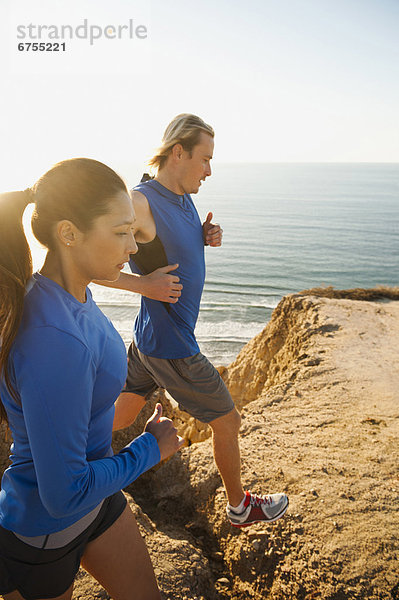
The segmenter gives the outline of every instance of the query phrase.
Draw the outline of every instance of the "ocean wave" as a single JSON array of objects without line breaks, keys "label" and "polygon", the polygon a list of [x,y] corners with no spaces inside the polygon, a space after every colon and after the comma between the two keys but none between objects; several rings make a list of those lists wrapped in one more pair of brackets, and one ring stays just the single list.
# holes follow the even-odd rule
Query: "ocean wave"
[{"label": "ocean wave", "polygon": [[115,300],[113,298],[109,300],[96,300],[96,304],[101,308],[102,307],[113,308],[123,308],[125,307],[140,308],[140,301],[138,302],[132,302],[124,300],[119,301]]},{"label": "ocean wave", "polygon": [[[270,286],[267,286],[263,283],[257,284],[259,283],[238,282],[224,281],[207,279],[205,283],[205,291],[222,291],[226,291],[226,293],[233,293],[238,294],[253,293],[251,290],[261,289],[264,290],[268,287],[270,288]],[[273,296],[278,295],[274,292],[278,292],[282,291],[285,292],[286,288],[277,286],[272,286],[273,292],[267,293],[269,292],[264,291],[260,294],[266,296]],[[217,289],[211,290],[209,287],[209,285],[215,285]],[[248,292],[243,291],[242,288],[245,288],[249,290]],[[230,287],[234,288],[232,290],[224,289]]]},{"label": "ocean wave", "polygon": [[272,310],[276,308],[279,302],[277,301],[273,303],[250,303],[246,302],[236,303],[232,302],[218,303],[206,302],[203,304],[201,303],[200,311],[225,311],[231,308],[247,309],[255,308],[264,309],[268,309]]},{"label": "ocean wave", "polygon": [[262,330],[266,323],[257,321],[255,322],[248,322],[225,320],[218,322],[209,322],[200,318],[197,324],[195,331],[196,337],[202,341],[225,341],[229,342],[234,341],[247,341]]}]

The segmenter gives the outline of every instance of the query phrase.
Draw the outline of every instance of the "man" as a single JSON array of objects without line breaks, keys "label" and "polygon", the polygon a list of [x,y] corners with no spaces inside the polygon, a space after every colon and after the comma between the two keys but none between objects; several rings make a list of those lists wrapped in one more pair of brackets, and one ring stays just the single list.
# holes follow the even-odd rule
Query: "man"
[{"label": "man", "polygon": [[[289,501],[285,493],[260,496],[243,491],[240,473],[240,453],[238,439],[240,416],[225,385],[216,369],[200,352],[194,333],[205,278],[204,243],[213,246],[221,246],[222,232],[220,227],[211,223],[211,212],[202,226],[190,194],[197,193],[203,181],[210,175],[214,144],[214,130],[197,116],[182,113],[173,120],[166,129],[160,149],[149,163],[157,169],[156,177],[141,183],[133,190],[132,197],[136,218],[134,229],[138,252],[131,256],[130,265],[133,273],[145,275],[158,268],[158,277],[172,301],[163,302],[143,296],[140,311],[135,321],[134,340],[129,349],[128,376],[125,389],[118,399],[118,413],[123,416],[114,428],[125,427],[133,421],[153,391],[158,387],[166,389],[185,411],[212,428],[214,458],[222,478],[228,498],[227,514],[233,526],[243,527],[259,521],[275,521],[285,513]],[[116,286],[131,289],[125,285],[129,274],[123,274],[125,282],[118,281]],[[174,276],[167,274],[172,268],[168,263],[177,267]]]}]

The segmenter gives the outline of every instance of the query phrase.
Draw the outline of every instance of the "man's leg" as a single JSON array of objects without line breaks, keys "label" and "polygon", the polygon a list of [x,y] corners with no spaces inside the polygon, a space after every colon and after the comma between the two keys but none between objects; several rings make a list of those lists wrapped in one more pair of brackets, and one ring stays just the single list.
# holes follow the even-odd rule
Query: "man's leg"
[{"label": "man's leg", "polygon": [[127,378],[124,390],[120,394],[115,404],[115,414],[113,424],[113,431],[125,428],[133,424],[139,413],[144,406],[148,398],[154,390],[158,387],[149,371],[145,367],[141,361],[139,353],[133,341],[128,350],[128,369]]},{"label": "man's leg", "polygon": [[195,418],[210,425],[213,432],[214,457],[225,487],[228,499],[227,513],[231,523],[238,527],[244,527],[258,521],[274,521],[284,514],[288,505],[288,499],[285,494],[275,494],[259,496],[243,490],[241,481],[240,456],[238,437],[241,418],[225,385],[218,372],[205,356],[200,353],[187,358],[170,360],[153,358],[140,354],[141,365],[157,384],[167,390],[179,405]]},{"label": "man's leg", "polygon": [[119,396],[115,404],[115,414],[113,424],[113,431],[119,430],[128,427],[133,424],[139,413],[144,406],[146,402],[144,397],[134,393],[126,392],[122,392]]},{"label": "man's leg", "polygon": [[241,481],[241,468],[240,453],[238,437],[241,421],[241,417],[235,407],[231,412],[208,423],[212,429],[213,435],[213,449],[215,462],[221,475],[230,505],[234,506],[238,506],[244,497],[244,492]]},{"label": "man's leg", "polygon": [[240,454],[238,436],[240,425],[240,415],[235,408],[225,415],[214,420],[209,423],[213,432],[213,445],[215,461],[223,481],[228,499],[227,514],[232,524],[237,527],[244,527],[260,521],[274,521],[282,517],[288,506],[288,499],[285,494],[276,494],[259,496],[250,492],[244,492],[241,481],[240,462]]}]

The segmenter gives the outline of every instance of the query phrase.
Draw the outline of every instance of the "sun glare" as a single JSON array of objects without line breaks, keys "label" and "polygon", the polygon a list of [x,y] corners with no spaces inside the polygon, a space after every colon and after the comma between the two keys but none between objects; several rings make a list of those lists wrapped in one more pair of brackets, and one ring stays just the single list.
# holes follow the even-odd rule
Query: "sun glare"
[{"label": "sun glare", "polygon": [[40,269],[43,264],[47,250],[41,245],[35,237],[32,230],[31,225],[31,219],[34,208],[34,205],[30,204],[26,209],[23,216],[23,225],[26,236],[31,250],[33,266],[33,270],[34,272]]}]

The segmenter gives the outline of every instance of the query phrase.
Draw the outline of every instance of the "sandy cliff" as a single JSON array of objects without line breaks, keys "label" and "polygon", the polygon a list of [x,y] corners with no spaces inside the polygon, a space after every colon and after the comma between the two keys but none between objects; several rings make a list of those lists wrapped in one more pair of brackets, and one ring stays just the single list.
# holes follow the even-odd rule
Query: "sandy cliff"
[{"label": "sandy cliff", "polygon": [[[207,428],[197,427],[193,420],[180,418],[180,426],[191,440],[205,440],[188,447],[168,462],[146,474],[126,490],[150,550],[164,598],[176,600],[257,599],[324,599],[367,598],[392,600],[399,597],[399,474],[399,304],[397,291],[382,292],[391,299],[376,300],[375,293],[342,294],[344,298],[322,297],[313,293],[289,296],[281,301],[267,327],[243,348],[235,361],[221,372],[243,416],[241,440],[245,486],[259,493],[284,490],[290,495],[290,508],[285,518],[270,526],[258,524],[242,531],[231,529],[224,516],[225,500],[219,476],[213,464]],[[73,598],[107,598],[106,593],[81,570]],[[115,436],[115,449],[119,448],[141,428],[141,423]],[[174,411],[167,399],[161,399],[171,415]]]}]

